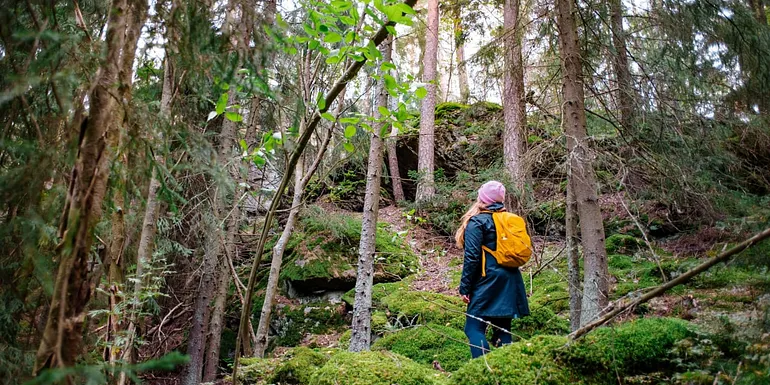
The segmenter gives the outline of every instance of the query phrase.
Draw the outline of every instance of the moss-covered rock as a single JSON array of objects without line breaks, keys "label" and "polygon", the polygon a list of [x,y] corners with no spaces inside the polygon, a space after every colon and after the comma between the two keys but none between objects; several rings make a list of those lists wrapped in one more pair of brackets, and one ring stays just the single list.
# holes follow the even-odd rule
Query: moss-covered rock
[{"label": "moss-covered rock", "polygon": [[[320,290],[347,290],[354,286],[356,277],[356,266],[361,228],[361,219],[356,216],[328,212],[317,206],[312,206],[303,212],[299,223],[287,246],[285,262],[281,272],[281,279],[290,281],[292,288],[300,292],[311,293]],[[376,237],[375,282],[396,281],[417,271],[418,260],[404,240],[388,228],[387,224],[381,224],[377,230]]]},{"label": "moss-covered rock", "polygon": [[428,324],[402,330],[388,334],[376,341],[372,348],[374,350],[388,350],[405,356],[419,363],[430,364],[434,361],[438,361],[442,368],[448,371],[456,370],[470,359],[470,350],[467,344],[465,333],[458,329],[434,324]]},{"label": "moss-covered rock", "polygon": [[270,382],[289,385],[300,385],[311,384],[312,377],[318,369],[320,369],[329,359],[331,356],[305,347],[299,347],[290,351],[282,358],[282,362],[275,370],[270,378]]},{"label": "moss-covered rock", "polygon": [[672,349],[676,342],[695,335],[689,323],[680,319],[666,318],[644,318],[622,324],[618,326],[601,328],[584,337],[562,356],[574,368],[586,374],[607,373],[610,377],[614,378],[616,372],[626,375],[665,370],[671,366],[670,360]]},{"label": "moss-covered rock", "polygon": [[315,334],[324,334],[330,331],[341,329],[348,325],[348,321],[344,313],[344,308],[326,303],[315,303],[311,304],[294,306],[286,306],[278,310],[276,314],[277,336],[275,343],[278,346],[297,346],[306,333]]},{"label": "moss-covered rock", "polygon": [[416,363],[408,358],[394,353],[379,351],[359,352],[361,353],[342,352],[335,355],[321,368],[315,374],[312,381],[312,385],[337,385],[341,384],[350,385],[439,385],[444,383],[445,379],[443,374]]},{"label": "moss-covered rock", "polygon": [[[372,307],[382,307],[381,299],[397,291],[403,291],[408,290],[410,281],[409,276],[405,279],[397,282],[393,282],[379,283],[372,286]],[[353,306],[355,298],[355,289],[351,289],[343,295],[342,300],[346,302],[348,305]]]},{"label": "moss-covered rock", "polygon": [[381,300],[382,304],[388,308],[393,315],[403,319],[402,324],[418,324],[433,323],[462,329],[464,325],[465,317],[464,313],[465,309],[465,305],[460,298],[431,292],[407,291],[396,291]]},{"label": "moss-covered rock", "polygon": [[248,385],[265,385],[269,384],[275,370],[280,363],[280,359],[274,358],[269,358],[265,359],[261,358],[255,358],[245,357],[240,359],[240,368],[238,372],[238,377],[243,384]]},{"label": "moss-covered rock", "polygon": [[644,241],[630,235],[622,234],[613,234],[605,239],[605,243],[606,249],[608,254],[627,253],[635,251],[644,245]]},{"label": "moss-covered rock", "polygon": [[529,316],[513,320],[511,329],[512,333],[523,338],[529,338],[538,335],[560,335],[569,333],[569,322],[564,318],[555,314],[549,307],[533,307]]},{"label": "moss-covered rock", "polygon": [[559,349],[563,349],[567,341],[566,337],[550,336],[538,336],[528,340],[520,341],[494,350],[482,358],[472,360],[454,373],[451,379],[452,384],[463,385],[467,384],[484,385],[515,385],[548,384],[556,385],[585,383],[566,366],[556,360],[556,354]]}]

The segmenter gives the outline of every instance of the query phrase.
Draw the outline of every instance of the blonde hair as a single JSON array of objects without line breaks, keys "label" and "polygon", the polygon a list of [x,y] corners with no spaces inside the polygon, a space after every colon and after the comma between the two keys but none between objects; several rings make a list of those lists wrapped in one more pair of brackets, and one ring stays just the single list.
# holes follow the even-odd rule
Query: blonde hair
[{"label": "blonde hair", "polygon": [[464,248],[464,233],[468,223],[471,218],[476,215],[487,209],[487,205],[478,200],[477,200],[461,218],[461,225],[457,230],[455,234],[455,239],[457,247]]}]

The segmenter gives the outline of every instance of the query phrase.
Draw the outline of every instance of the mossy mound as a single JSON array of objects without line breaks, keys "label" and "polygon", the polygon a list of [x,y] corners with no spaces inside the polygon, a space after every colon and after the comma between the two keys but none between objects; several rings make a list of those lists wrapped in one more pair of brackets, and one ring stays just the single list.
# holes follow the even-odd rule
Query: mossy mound
[{"label": "mossy mound", "polygon": [[608,254],[623,253],[630,253],[638,249],[644,245],[644,241],[630,235],[622,234],[613,234],[605,239],[605,243],[606,249]]},{"label": "mossy mound", "polygon": [[286,306],[280,309],[276,313],[276,319],[279,326],[277,332],[277,337],[275,342],[277,346],[294,346],[298,345],[306,333],[317,334],[324,334],[330,331],[342,329],[347,326],[349,322],[344,313],[344,309],[327,303],[317,303],[297,306]]},{"label": "mossy mound", "polygon": [[266,385],[271,383],[271,379],[275,370],[280,364],[280,359],[274,358],[261,358],[245,357],[240,359],[240,365],[238,373],[238,377],[243,384],[252,385]]},{"label": "mossy mound", "polygon": [[460,298],[431,292],[407,291],[396,291],[381,300],[382,304],[388,308],[390,312],[403,320],[402,324],[408,325],[432,323],[454,327],[461,330],[464,327],[465,317],[464,313],[465,309],[465,305]]},{"label": "mossy mound", "polygon": [[316,371],[322,367],[329,359],[331,356],[305,347],[299,347],[288,352],[270,378],[270,382],[273,383],[298,385],[311,384],[312,378]]},{"label": "mossy mound", "polygon": [[562,363],[556,360],[556,351],[564,348],[567,341],[566,337],[554,336],[538,336],[528,340],[520,341],[494,350],[482,358],[473,360],[459,369],[451,378],[451,383],[461,385],[469,384],[482,385],[515,385],[548,384],[556,385],[571,384],[582,384],[583,382]]},{"label": "mossy mound", "polygon": [[511,330],[515,335],[526,339],[538,335],[560,335],[569,333],[569,322],[565,319],[557,315],[548,307],[537,307],[531,309],[531,315],[513,320]]},{"label": "mossy mound", "polygon": [[609,376],[608,380],[612,380],[617,372],[627,375],[670,369],[671,363],[671,352],[677,341],[693,336],[694,332],[688,322],[679,319],[669,318],[644,318],[621,324],[616,327],[607,327],[598,329],[580,340],[566,352],[563,358],[575,369],[587,374],[605,373]]},{"label": "mossy mound", "polygon": [[[551,270],[545,270],[536,277],[532,283],[532,295],[529,297],[530,309],[543,308],[550,308],[554,313],[561,314],[567,313],[569,309],[569,299],[568,284],[563,273],[559,273]],[[530,283],[528,279],[525,279],[525,286],[528,291],[530,290]]]},{"label": "mossy mound", "polygon": [[359,352],[361,353],[342,352],[335,355],[321,368],[316,372],[312,380],[312,385],[337,385],[341,384],[350,385],[439,385],[445,383],[445,378],[443,374],[428,368],[413,361],[406,357],[394,353],[379,351]]},{"label": "mossy mound", "polygon": [[[318,206],[312,206],[303,212],[300,221],[287,246],[285,263],[281,271],[281,279],[290,281],[292,288],[298,291],[310,293],[320,290],[348,290],[355,285],[357,260],[361,229],[361,219],[355,216],[327,212]],[[389,230],[387,224],[380,224],[376,232],[375,282],[396,281],[417,271],[419,261],[405,241],[395,233]]]},{"label": "mossy mound", "polygon": [[[378,283],[372,286],[372,306],[376,308],[382,306],[381,302],[383,298],[397,291],[404,291],[409,289],[410,278],[407,278],[401,281],[395,282]],[[342,300],[346,302],[348,305],[353,306],[355,299],[355,289],[351,289],[343,295]]]},{"label": "mossy mound", "polygon": [[447,371],[455,371],[470,359],[470,351],[466,341],[465,333],[457,329],[434,324],[429,324],[401,330],[393,333],[387,334],[382,338],[377,340],[372,347],[373,350],[388,350],[405,356],[419,363],[430,364],[435,360]]}]

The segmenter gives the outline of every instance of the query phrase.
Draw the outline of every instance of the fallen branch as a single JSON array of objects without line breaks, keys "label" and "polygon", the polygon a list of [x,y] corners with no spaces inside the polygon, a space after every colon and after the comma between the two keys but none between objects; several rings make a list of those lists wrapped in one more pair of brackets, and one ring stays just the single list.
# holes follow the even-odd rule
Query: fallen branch
[{"label": "fallen branch", "polygon": [[674,279],[662,285],[656,287],[651,291],[644,295],[634,300],[618,306],[613,310],[601,318],[586,325],[576,330],[569,335],[570,340],[576,340],[596,328],[606,323],[625,311],[648,301],[661,295],[671,289],[687,282],[699,274],[707,270],[717,264],[724,261],[759,242],[770,237],[770,227],[742,242],[734,247],[705,262]]}]

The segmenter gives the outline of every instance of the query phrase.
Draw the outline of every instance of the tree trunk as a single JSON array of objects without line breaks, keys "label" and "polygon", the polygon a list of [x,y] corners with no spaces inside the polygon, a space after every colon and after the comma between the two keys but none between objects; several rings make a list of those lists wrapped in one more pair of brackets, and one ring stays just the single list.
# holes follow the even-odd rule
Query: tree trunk
[{"label": "tree trunk", "polygon": [[110,149],[107,141],[115,134],[114,118],[115,100],[114,95],[118,94],[118,75],[120,68],[120,52],[125,42],[127,0],[114,0],[110,9],[106,38],[106,56],[89,99],[90,107],[89,117],[82,122],[77,156],[69,187],[62,224],[61,243],[58,247],[59,264],[46,325],[36,357],[34,373],[43,369],[74,365],[81,351],[82,327],[86,317],[86,307],[90,298],[89,263],[94,226],[102,216],[102,205],[106,191],[109,172]]},{"label": "tree trunk", "polygon": [[460,102],[466,105],[469,101],[470,93],[467,68],[465,60],[464,48],[465,42],[465,33],[462,22],[460,5],[455,5],[453,18],[455,41],[455,51],[457,66],[458,79],[460,94]]},{"label": "tree trunk", "polygon": [[416,201],[423,201],[431,198],[435,195],[434,172],[434,141],[435,119],[437,67],[438,38],[439,26],[439,13],[438,0],[428,0],[428,10],[426,34],[426,42],[423,72],[423,79],[428,94],[422,99],[418,147],[418,168],[419,178],[416,193]]},{"label": "tree trunk", "polygon": [[520,0],[505,0],[504,7],[504,42],[505,52],[504,56],[505,62],[503,100],[504,124],[503,144],[504,164],[516,190],[515,195],[521,198],[525,190],[525,185],[527,178],[527,173],[523,158],[524,150],[524,138],[526,134],[526,104],[524,86],[524,72],[522,54],[522,26],[520,14]]},{"label": "tree trunk", "polygon": [[610,0],[611,24],[613,45],[615,50],[615,54],[613,58],[613,64],[617,82],[617,97],[620,114],[620,123],[623,128],[627,130],[633,126],[634,122],[634,114],[635,92],[633,88],[632,80],[628,62],[628,55],[626,49],[626,34],[623,27],[623,13],[621,0]]},{"label": "tree trunk", "polygon": [[748,0],[749,6],[754,13],[756,19],[760,24],[764,25],[768,25],[767,15],[765,11],[764,0]]},{"label": "tree trunk", "polygon": [[395,202],[400,202],[406,199],[404,194],[402,182],[399,169],[399,164],[396,145],[399,131],[397,127],[393,126],[391,130],[390,135],[386,140],[386,146],[388,158],[388,163]]},{"label": "tree trunk", "polygon": [[118,359],[122,347],[115,340],[120,327],[120,314],[114,310],[123,299],[118,293],[123,287],[125,262],[123,256],[127,241],[125,221],[125,212],[126,208],[124,192],[127,183],[128,155],[124,149],[127,130],[129,126],[127,109],[131,101],[131,95],[133,79],[133,66],[135,59],[139,36],[147,14],[147,2],[140,1],[129,4],[129,8],[126,18],[127,22],[125,39],[121,60],[121,67],[118,75],[119,79],[119,88],[123,110],[121,115],[116,121],[118,125],[116,134],[117,140],[114,146],[117,153],[116,161],[121,164],[118,170],[121,187],[115,189],[113,201],[116,208],[113,214],[108,262],[107,290],[109,294],[109,305],[110,311],[107,322],[105,360],[111,364],[115,364]]},{"label": "tree trunk", "polygon": [[584,276],[583,295],[581,307],[581,325],[585,325],[600,316],[608,304],[609,279],[602,217],[598,203],[596,187],[596,178],[592,163],[593,154],[587,137],[582,70],[576,23],[574,13],[574,4],[572,0],[557,0],[557,19],[562,69],[563,119],[569,154],[570,173],[568,182],[572,185],[577,206],[584,262]]},{"label": "tree trunk", "polygon": [[[387,127],[386,123],[381,123],[372,131],[367,169],[367,179],[359,252],[359,256],[353,313],[352,332],[349,350],[355,352],[369,350],[371,341],[371,316],[372,290],[374,271],[374,258],[377,223],[380,195],[380,186],[383,158],[383,142],[382,133]],[[388,95],[384,80],[378,83],[377,108],[374,115],[375,119],[381,118],[379,108],[388,108]],[[384,61],[389,62],[391,58],[392,36],[389,36],[382,45],[381,50]]]},{"label": "tree trunk", "polygon": [[580,321],[582,294],[580,279],[579,252],[578,219],[577,204],[574,194],[573,187],[568,183],[567,187],[566,210],[566,214],[565,218],[566,224],[567,260],[570,312],[570,321],[571,331],[577,330],[580,326]]}]

